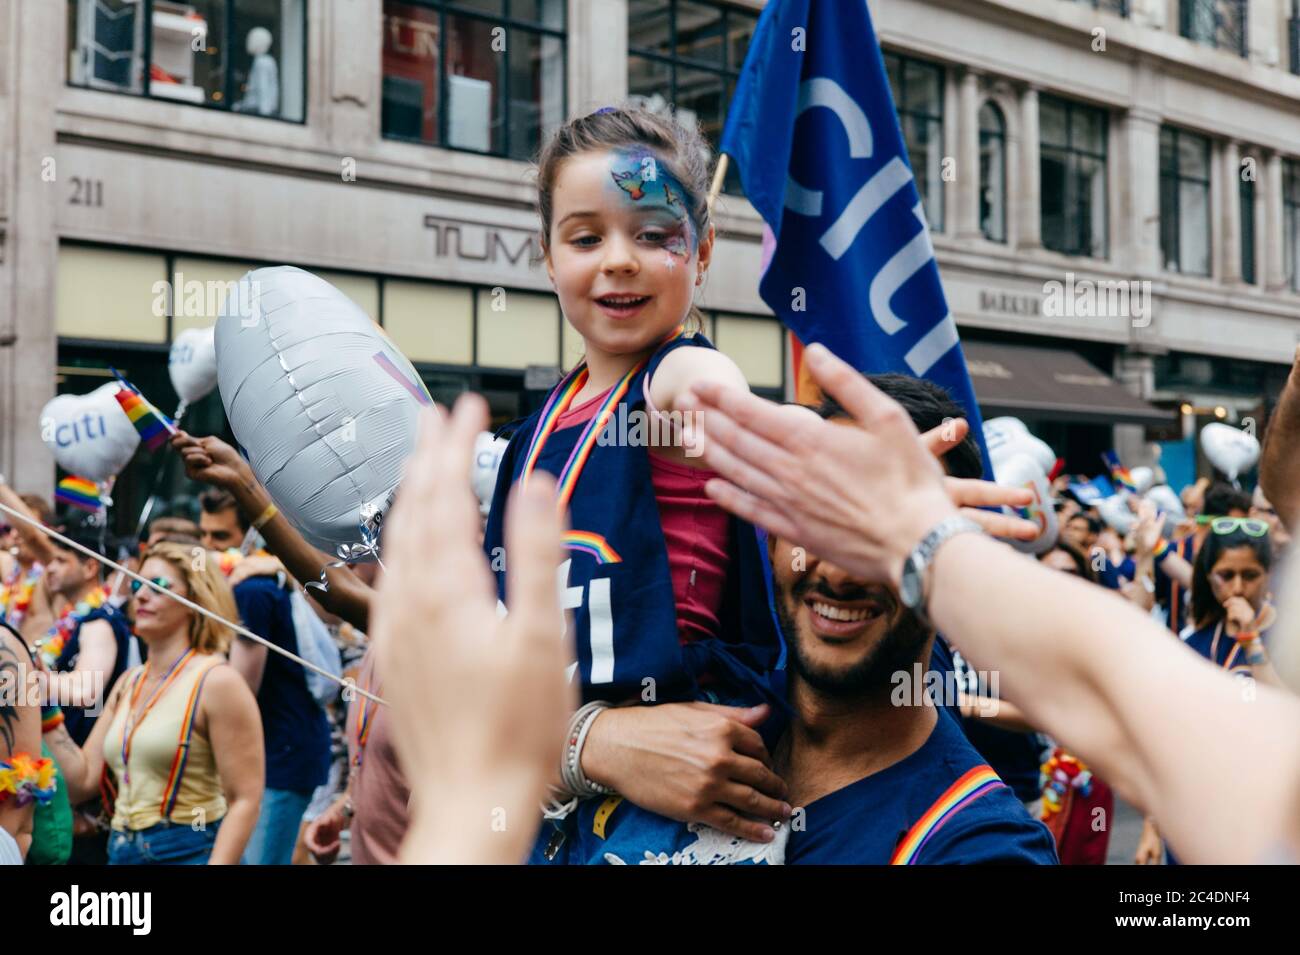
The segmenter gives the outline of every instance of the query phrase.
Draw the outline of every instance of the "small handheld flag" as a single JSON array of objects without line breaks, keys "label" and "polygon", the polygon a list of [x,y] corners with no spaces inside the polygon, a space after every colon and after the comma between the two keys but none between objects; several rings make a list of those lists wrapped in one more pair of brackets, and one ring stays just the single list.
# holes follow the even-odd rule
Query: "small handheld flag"
[{"label": "small handheld flag", "polygon": [[115,369],[109,367],[123,388],[115,394],[116,399],[139,434],[142,441],[150,451],[156,450],[167,440],[167,436],[177,434],[176,430],[170,419],[145,399],[141,393]]},{"label": "small handheld flag", "polygon": [[1131,476],[1129,470],[1121,464],[1118,454],[1113,450],[1105,451],[1101,456],[1113,480],[1131,493],[1137,493],[1138,489],[1136,483]]},{"label": "small handheld flag", "polygon": [[97,513],[102,504],[98,486],[87,479],[73,475],[69,475],[58,482],[56,489],[56,501],[92,513]]}]

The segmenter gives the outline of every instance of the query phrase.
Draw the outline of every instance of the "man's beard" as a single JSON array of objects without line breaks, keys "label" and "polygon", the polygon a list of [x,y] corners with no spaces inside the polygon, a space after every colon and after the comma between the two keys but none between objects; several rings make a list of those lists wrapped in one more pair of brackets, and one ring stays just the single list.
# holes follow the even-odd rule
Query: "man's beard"
[{"label": "man's beard", "polygon": [[844,699],[857,699],[888,692],[893,686],[895,672],[910,673],[931,633],[911,611],[899,608],[897,602],[891,599],[890,612],[897,615],[893,625],[873,648],[859,662],[844,670],[832,670],[818,665],[803,656],[795,617],[790,608],[791,603],[798,606],[807,592],[814,591],[832,599],[851,600],[867,595],[864,588],[848,594],[834,594],[817,587],[795,587],[787,600],[776,600],[779,621],[789,649],[791,670],[816,691],[828,697]]}]

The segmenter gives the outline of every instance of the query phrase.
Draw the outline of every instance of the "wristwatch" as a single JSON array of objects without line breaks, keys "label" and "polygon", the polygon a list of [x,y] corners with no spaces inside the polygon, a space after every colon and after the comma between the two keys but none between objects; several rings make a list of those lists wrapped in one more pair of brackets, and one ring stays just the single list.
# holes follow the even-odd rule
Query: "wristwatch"
[{"label": "wristwatch", "polygon": [[904,606],[915,614],[926,627],[932,626],[925,610],[928,600],[927,573],[930,564],[941,545],[954,536],[964,533],[983,533],[983,529],[971,519],[958,515],[954,515],[938,523],[924,536],[904,562],[900,581],[899,596]]}]

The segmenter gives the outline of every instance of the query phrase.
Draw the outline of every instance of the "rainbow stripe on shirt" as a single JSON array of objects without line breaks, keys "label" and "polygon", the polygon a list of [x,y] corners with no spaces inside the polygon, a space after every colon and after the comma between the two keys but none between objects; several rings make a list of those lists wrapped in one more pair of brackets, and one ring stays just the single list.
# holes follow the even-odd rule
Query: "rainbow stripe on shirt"
[{"label": "rainbow stripe on shirt", "polygon": [[588,531],[572,530],[562,535],[562,542],[566,549],[575,550],[589,554],[600,564],[619,563],[623,560],[620,556],[602,535]]},{"label": "rainbow stripe on shirt", "polygon": [[890,865],[914,865],[930,837],[939,830],[960,810],[997,787],[1006,785],[989,765],[979,765],[968,771],[949,787],[920,819],[912,827],[897,846],[890,860]]}]

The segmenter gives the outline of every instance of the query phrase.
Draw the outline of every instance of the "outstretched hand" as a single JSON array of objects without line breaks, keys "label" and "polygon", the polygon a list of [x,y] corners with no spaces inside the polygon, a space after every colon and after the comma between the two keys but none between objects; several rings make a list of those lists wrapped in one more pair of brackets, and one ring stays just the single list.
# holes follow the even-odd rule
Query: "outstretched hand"
[{"label": "outstretched hand", "polygon": [[558,603],[556,570],[562,559],[561,526],[552,479],[539,473],[512,493],[507,510],[505,541],[509,567],[509,615],[498,618],[494,581],[478,542],[479,509],[469,484],[475,437],[487,424],[486,404],[477,395],[464,395],[447,422],[427,411],[422,416],[419,442],[385,526],[385,574],[371,614],[378,666],[395,723],[394,738],[413,793],[413,823],[402,855],[409,862],[520,862],[535,836],[540,806],[551,771],[557,766],[568,717],[577,703],[564,671],[574,656]]},{"label": "outstretched hand", "polygon": [[946,479],[936,457],[962,441],[968,425],[960,418],[920,436],[903,408],[819,344],[808,347],[804,357],[815,382],[846,409],[856,428],[813,418],[806,409],[777,405],[750,394],[708,383],[695,384],[694,394],[708,421],[708,440],[701,445],[704,463],[722,476],[709,482],[708,493],[726,509],[783,537],[797,542],[861,578],[897,584],[904,559],[928,529],[960,508],[992,534],[1032,540],[1039,528],[1026,520],[973,509],[993,505],[1025,506],[1033,497],[1027,489],[1002,488],[985,481]]}]

